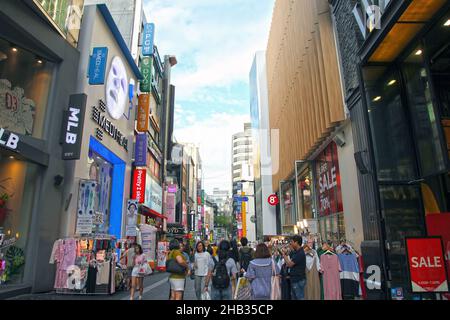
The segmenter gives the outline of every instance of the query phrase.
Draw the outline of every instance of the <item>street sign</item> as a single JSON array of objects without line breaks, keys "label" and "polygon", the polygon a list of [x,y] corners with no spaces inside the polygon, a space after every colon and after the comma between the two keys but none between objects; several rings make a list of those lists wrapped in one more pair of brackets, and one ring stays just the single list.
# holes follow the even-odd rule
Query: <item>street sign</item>
[{"label": "street sign", "polygon": [[446,272],[444,255],[441,237],[430,237],[426,238],[407,238],[406,243],[408,262],[409,267],[412,291],[415,292],[448,292],[449,290]]},{"label": "street sign", "polygon": [[275,194],[268,196],[268,202],[271,206],[275,206],[279,204],[279,199],[277,195]]},{"label": "street sign", "polygon": [[249,198],[248,197],[244,197],[234,196],[234,199],[238,202],[248,202],[249,200]]}]

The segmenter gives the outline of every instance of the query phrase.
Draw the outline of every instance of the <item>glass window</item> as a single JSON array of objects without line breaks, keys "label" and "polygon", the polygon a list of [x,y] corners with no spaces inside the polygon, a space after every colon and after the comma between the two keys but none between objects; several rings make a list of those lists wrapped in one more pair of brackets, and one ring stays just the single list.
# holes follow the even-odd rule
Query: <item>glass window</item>
[{"label": "glass window", "polygon": [[55,23],[60,32],[65,36],[68,42],[75,46],[77,46],[83,11],[84,0],[35,0],[35,1],[47,15],[48,18]]},{"label": "glass window", "polygon": [[[439,119],[436,115],[431,94],[430,83],[428,75],[424,65],[422,48],[418,45],[403,63],[402,68],[405,80],[409,105],[415,136],[415,141],[418,149],[420,166],[422,175],[426,176],[435,173],[443,171],[445,167],[444,153],[440,139],[438,123]],[[393,86],[398,85],[394,82]]]},{"label": "glass window", "polygon": [[39,170],[37,165],[22,161],[19,161],[11,157],[0,154],[0,285],[12,285],[22,283],[25,263],[27,244],[35,191],[35,187],[38,177]]},{"label": "glass window", "polygon": [[54,64],[40,57],[15,45],[0,39],[0,127],[24,135],[31,136],[42,139],[46,107],[48,103],[49,93],[53,75],[52,75]]},{"label": "glass window", "polygon": [[110,213],[111,191],[112,183],[113,165],[104,159],[94,151],[90,150],[89,153],[88,167],[89,169],[89,179],[97,181],[97,186],[95,204],[95,211],[98,213],[102,213],[104,222],[102,225],[96,226],[96,230],[93,232],[108,233],[109,227]]},{"label": "glass window", "polygon": [[378,177],[380,181],[388,181],[397,180],[410,181],[416,179],[414,150],[410,135],[407,117],[401,98],[401,90],[398,75],[385,67],[367,67],[363,70],[368,107],[369,117],[374,145],[375,158],[378,172]]},{"label": "glass window", "polygon": [[305,219],[314,219],[313,200],[313,196],[312,189],[313,191],[312,183],[313,179],[312,178],[312,173],[309,167],[303,171],[300,175],[298,184],[299,204],[299,208],[301,211],[301,216]]}]

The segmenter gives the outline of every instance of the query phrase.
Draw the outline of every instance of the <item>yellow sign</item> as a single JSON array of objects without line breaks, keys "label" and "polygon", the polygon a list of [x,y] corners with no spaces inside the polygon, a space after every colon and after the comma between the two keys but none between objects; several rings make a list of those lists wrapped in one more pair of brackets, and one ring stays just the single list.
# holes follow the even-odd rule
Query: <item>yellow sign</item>
[{"label": "yellow sign", "polygon": [[[246,221],[246,202],[244,201],[242,201],[241,208],[242,226],[242,233],[243,237],[245,237],[247,236]],[[243,197],[245,196],[245,192],[242,192],[241,195]]]}]

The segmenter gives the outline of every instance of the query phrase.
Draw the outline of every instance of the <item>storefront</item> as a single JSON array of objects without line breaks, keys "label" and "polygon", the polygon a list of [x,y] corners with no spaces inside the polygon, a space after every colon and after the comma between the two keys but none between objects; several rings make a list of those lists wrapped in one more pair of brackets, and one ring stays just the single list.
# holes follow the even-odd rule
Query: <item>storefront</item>
[{"label": "storefront", "polygon": [[[444,247],[448,248],[448,234],[442,231],[450,229],[449,220],[444,218],[450,213],[450,200],[449,129],[450,111],[449,87],[450,51],[448,45],[450,41],[450,4],[446,1],[430,1],[426,7],[419,1],[412,1],[406,4],[391,2],[384,13],[381,28],[371,32],[363,46],[361,70],[365,97],[365,104],[370,131],[375,185],[377,190],[379,216],[383,218],[379,225],[379,232],[382,242],[381,248],[385,261],[385,272],[389,287],[401,289],[406,299],[421,298],[432,298],[433,294],[418,296],[412,293],[408,278],[405,238],[429,235],[443,236]],[[442,224],[448,226],[441,228],[436,228],[436,221]],[[386,290],[385,293],[389,298],[391,293]]]},{"label": "storefront", "polygon": [[6,1],[0,8],[0,184],[0,299],[23,293],[51,290],[53,278],[48,272],[48,259],[51,249],[51,241],[60,235],[60,215],[63,198],[61,183],[64,177],[64,163],[61,157],[60,134],[62,120],[60,108],[69,104],[69,95],[60,95],[60,92],[76,93],[75,85],[79,55],[77,51],[62,37],[55,32],[42,18],[38,7],[33,4],[27,5],[20,1]]},{"label": "storefront", "polygon": [[79,156],[74,156],[73,179],[67,180],[67,198],[71,199],[65,222],[65,236],[99,234],[113,236],[117,239],[122,239],[126,233],[125,222],[131,183],[133,152],[135,107],[137,101],[135,94],[135,85],[141,76],[135,63],[106,6],[86,6],[78,47],[81,54],[78,88],[87,95],[86,111],[81,113],[82,121],[82,131],[77,132],[80,145]]}]

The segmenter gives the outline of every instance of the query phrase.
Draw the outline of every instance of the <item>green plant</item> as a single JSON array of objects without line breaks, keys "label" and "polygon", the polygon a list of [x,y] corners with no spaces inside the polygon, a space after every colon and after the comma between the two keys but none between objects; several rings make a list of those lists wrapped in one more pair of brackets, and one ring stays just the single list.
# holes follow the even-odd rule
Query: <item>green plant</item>
[{"label": "green plant", "polygon": [[7,193],[3,193],[0,197],[0,208],[1,208],[5,207],[7,202],[9,199],[9,195]]}]

